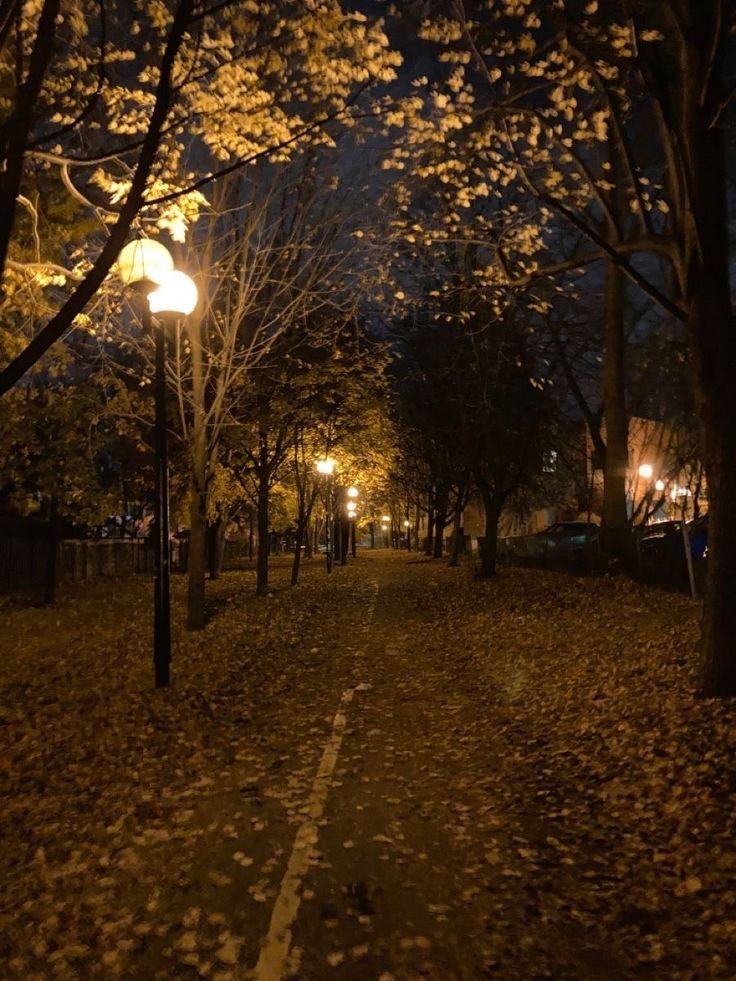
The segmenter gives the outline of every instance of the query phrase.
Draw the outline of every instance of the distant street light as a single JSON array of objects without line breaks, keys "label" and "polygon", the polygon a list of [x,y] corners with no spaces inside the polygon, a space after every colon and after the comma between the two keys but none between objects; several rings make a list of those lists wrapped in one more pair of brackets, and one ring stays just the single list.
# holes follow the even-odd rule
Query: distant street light
[{"label": "distant street light", "polygon": [[325,479],[324,503],[326,516],[325,541],[326,569],[328,574],[332,572],[333,566],[332,524],[334,513],[332,475],[334,471],[335,461],[328,457],[317,461],[316,469]]},{"label": "distant street light", "polygon": [[349,522],[349,531],[351,551],[353,558],[357,557],[356,535],[357,513],[356,499],[360,493],[356,487],[352,486],[347,489],[347,496],[352,499],[347,502],[347,507]]},{"label": "distant street light", "polygon": [[640,466],[638,472],[640,476],[644,479],[649,480],[653,475],[653,469],[651,465],[645,463]]},{"label": "distant street light", "polygon": [[658,479],[655,484],[655,489],[659,492],[664,491],[665,487],[665,483],[662,479]]},{"label": "distant street light", "polygon": [[162,327],[154,332],[155,348],[155,410],[154,447],[156,490],[155,509],[156,544],[156,574],[154,594],[154,642],[153,657],[156,688],[170,685],[171,642],[170,617],[170,572],[168,462],[166,406],[166,336],[165,323],[190,314],[196,306],[198,297],[196,286],[186,274],[174,270],[172,257],[162,244],[151,240],[138,239],[125,246],[119,256],[117,266],[118,274],[124,285],[131,287],[147,299],[140,306],[142,326],[147,333],[151,333],[153,312],[162,322]]}]

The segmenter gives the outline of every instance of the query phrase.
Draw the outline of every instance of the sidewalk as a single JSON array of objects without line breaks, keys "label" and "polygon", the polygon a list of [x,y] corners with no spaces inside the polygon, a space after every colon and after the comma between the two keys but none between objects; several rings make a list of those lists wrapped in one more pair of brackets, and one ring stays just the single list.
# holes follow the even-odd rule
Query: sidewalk
[{"label": "sidewalk", "polygon": [[[0,976],[11,979],[90,978],[342,981],[474,981],[486,978],[729,978],[736,958],[736,913],[732,763],[736,740],[733,707],[691,698],[697,611],[686,599],[611,580],[577,581],[534,570],[505,570],[496,582],[474,583],[465,570],[404,555],[366,552],[328,578],[321,563],[310,564],[299,587],[288,589],[286,564],[276,567],[273,596],[257,601],[248,574],[230,574],[211,588],[218,612],[201,635],[175,634],[172,689],[153,691],[149,651],[150,583],[138,582],[72,592],[53,610],[5,610],[0,731],[5,742],[1,839]],[[183,582],[176,580],[175,621],[180,622]]]}]

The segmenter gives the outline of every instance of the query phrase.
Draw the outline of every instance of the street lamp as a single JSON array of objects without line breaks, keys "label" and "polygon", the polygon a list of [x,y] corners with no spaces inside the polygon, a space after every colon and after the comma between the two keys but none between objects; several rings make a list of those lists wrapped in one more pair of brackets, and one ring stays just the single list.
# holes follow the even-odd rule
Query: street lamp
[{"label": "street lamp", "polygon": [[653,469],[651,465],[645,463],[639,467],[638,472],[641,477],[646,480],[650,480],[653,474]]},{"label": "street lamp", "polygon": [[354,559],[357,555],[356,546],[357,503],[355,499],[358,495],[358,489],[354,487],[349,487],[346,494],[352,499],[347,502],[346,507],[349,521],[348,530],[350,541],[351,553]]},{"label": "street lamp", "polygon": [[333,553],[331,529],[334,507],[333,502],[332,477],[335,465],[335,461],[331,458],[327,457],[316,462],[316,470],[325,478],[326,488],[324,499],[326,518],[325,541],[326,569],[328,574],[332,572],[333,564]]},{"label": "street lamp", "polygon": [[155,331],[155,415],[154,438],[156,493],[155,504],[156,550],[156,574],[154,594],[154,634],[153,657],[156,688],[169,686],[171,657],[170,602],[169,501],[165,363],[166,359],[166,322],[190,314],[194,309],[198,299],[196,286],[188,276],[173,269],[173,260],[165,247],[156,241],[139,239],[123,247],[118,260],[118,273],[124,285],[131,287],[147,298],[140,306],[142,325],[146,332],[151,332],[153,312],[162,322],[162,328]]}]

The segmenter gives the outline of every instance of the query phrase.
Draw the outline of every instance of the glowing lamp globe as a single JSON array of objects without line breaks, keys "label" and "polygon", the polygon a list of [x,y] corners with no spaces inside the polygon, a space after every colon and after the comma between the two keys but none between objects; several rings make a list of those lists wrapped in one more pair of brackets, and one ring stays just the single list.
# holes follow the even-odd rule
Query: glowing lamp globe
[{"label": "glowing lamp globe", "polygon": [[335,464],[334,460],[330,458],[317,461],[316,468],[319,473],[326,475],[331,475],[333,472]]},{"label": "glowing lamp globe", "polygon": [[352,486],[347,489],[347,496],[351,498],[358,498],[359,494],[358,488]]},{"label": "glowing lamp globe", "polygon": [[382,521],[386,522],[390,522],[391,518],[390,515],[383,515],[382,517]]},{"label": "glowing lamp globe", "polygon": [[664,481],[660,480],[657,480],[655,485],[655,489],[660,492],[664,490],[665,489],[665,485]]},{"label": "glowing lamp globe", "polygon": [[149,294],[148,300],[152,314],[172,314],[182,316],[187,316],[195,309],[198,299],[198,290],[192,279],[183,272],[172,270],[165,275],[157,289]]},{"label": "glowing lamp globe", "polygon": [[356,505],[354,501],[349,501],[346,506],[349,513],[352,514],[354,513],[356,509]]},{"label": "glowing lamp globe", "polygon": [[120,252],[117,263],[118,274],[124,285],[132,285],[148,283],[160,284],[168,273],[172,272],[175,262],[166,247],[157,241],[146,239],[137,239],[127,244]]},{"label": "glowing lamp globe", "polygon": [[638,471],[640,476],[645,479],[651,479],[653,473],[653,469],[651,465],[645,463],[640,466]]}]

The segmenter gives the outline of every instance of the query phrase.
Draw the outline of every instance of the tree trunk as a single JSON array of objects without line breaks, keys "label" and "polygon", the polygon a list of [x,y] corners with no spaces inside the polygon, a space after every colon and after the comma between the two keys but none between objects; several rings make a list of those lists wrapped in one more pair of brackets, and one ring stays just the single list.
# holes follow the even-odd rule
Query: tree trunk
[{"label": "tree trunk", "polygon": [[45,568],[44,595],[43,601],[45,605],[54,604],[57,578],[58,540],[58,501],[55,495],[50,498],[47,535],[47,550]]},{"label": "tree trunk", "polygon": [[438,500],[434,526],[433,558],[438,559],[442,558],[443,552],[443,544],[444,532],[447,522],[447,512],[448,504],[446,495],[443,494]]},{"label": "tree trunk", "polygon": [[375,549],[375,526],[373,521],[371,521],[369,526],[370,540],[370,548],[371,550]]},{"label": "tree trunk", "polygon": [[203,629],[205,622],[205,590],[207,535],[206,500],[205,494],[200,491],[197,480],[193,478],[190,490],[190,534],[188,552],[187,630],[194,631]]},{"label": "tree trunk", "polygon": [[308,516],[306,513],[303,500],[299,501],[299,512],[297,520],[295,551],[292,567],[291,576],[291,585],[296,585],[298,581],[301,559],[301,552],[303,543],[308,536]]},{"label": "tree trunk", "polygon": [[628,567],[631,556],[631,540],[626,499],[626,477],[628,466],[628,418],[626,406],[624,368],[624,335],[623,274],[614,261],[607,263],[605,337],[603,367],[603,398],[606,438],[603,490],[602,537],[601,543],[604,557]]},{"label": "tree trunk", "polygon": [[339,525],[341,537],[341,565],[346,565],[348,560],[348,553],[350,545],[350,533],[349,522],[340,512]]},{"label": "tree trunk", "polygon": [[269,529],[269,469],[262,450],[261,455],[261,464],[258,477],[257,528],[257,577],[256,592],[258,596],[265,596],[268,592],[270,540]]},{"label": "tree trunk", "polygon": [[208,547],[207,552],[208,556],[209,580],[215,580],[219,579],[222,568],[222,562],[224,554],[225,533],[226,527],[225,523],[219,517],[213,524],[209,525],[208,532]]},{"label": "tree trunk", "polygon": [[252,507],[248,507],[248,557],[252,562],[254,555],[254,511]]},{"label": "tree trunk", "polygon": [[696,377],[696,396],[702,428],[709,503],[708,534],[707,586],[702,625],[700,692],[708,696],[736,695],[736,604],[733,599],[736,579],[736,402],[736,387],[733,376],[736,359],[736,331],[730,303],[726,193],[723,136],[718,127],[707,128],[704,121],[697,117],[691,121],[691,150],[695,164],[694,192],[698,247],[693,246],[688,279],[689,326]]},{"label": "tree trunk", "polygon": [[433,552],[433,547],[435,523],[435,509],[432,503],[430,502],[428,509],[427,535],[424,544],[424,555],[431,556]]},{"label": "tree trunk", "polygon": [[484,538],[479,544],[481,564],[480,573],[480,578],[492,578],[496,573],[498,527],[503,503],[502,499],[497,495],[492,493],[487,483],[479,478],[478,483],[483,503],[485,517]]},{"label": "tree trunk", "polygon": [[454,506],[453,519],[453,527],[451,552],[449,561],[449,565],[453,567],[458,566],[460,548],[462,519],[463,510],[462,505],[462,497],[459,492]]},{"label": "tree trunk", "polygon": [[203,370],[203,358],[199,325],[190,319],[186,327],[192,357],[192,390],[193,412],[191,442],[190,531],[188,558],[187,630],[194,631],[203,629],[205,622],[205,589],[207,533],[207,433],[205,411],[205,390]]}]

